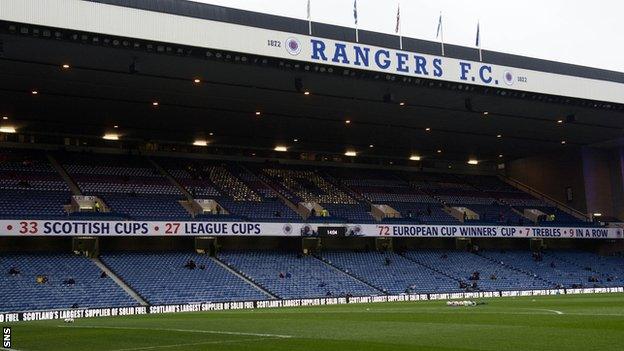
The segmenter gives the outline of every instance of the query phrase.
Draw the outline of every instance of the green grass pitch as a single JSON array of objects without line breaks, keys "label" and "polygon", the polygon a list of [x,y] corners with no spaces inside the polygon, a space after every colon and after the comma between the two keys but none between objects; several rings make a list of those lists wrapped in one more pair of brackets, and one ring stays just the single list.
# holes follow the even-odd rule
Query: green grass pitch
[{"label": "green grass pitch", "polygon": [[445,301],[410,302],[253,310],[152,315],[108,318],[80,319],[71,324],[60,321],[30,322],[13,324],[13,349],[26,351],[83,350],[116,350],[120,351],[145,350],[355,350],[516,350],[520,351],[533,350],[624,350],[624,294],[605,294],[601,295],[576,295],[518,298],[482,299],[485,305],[457,308],[447,307]]}]

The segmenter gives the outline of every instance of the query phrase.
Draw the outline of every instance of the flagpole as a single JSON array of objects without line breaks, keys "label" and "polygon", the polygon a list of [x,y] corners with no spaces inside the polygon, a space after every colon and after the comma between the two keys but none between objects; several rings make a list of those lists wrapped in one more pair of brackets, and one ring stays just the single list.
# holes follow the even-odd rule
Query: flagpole
[{"label": "flagpole", "polygon": [[311,0],[308,0],[307,3],[307,13],[309,28],[309,35],[312,36],[312,26],[311,9]]},{"label": "flagpole", "polygon": [[398,4],[397,17],[397,21],[398,31],[400,42],[400,50],[403,50],[403,45],[402,28],[402,24],[400,20],[400,3]]},{"label": "flagpole", "polygon": [[478,21],[477,32],[477,44],[479,55],[479,61],[481,62],[483,61],[482,56],[482,52],[480,34],[480,21]]},{"label": "flagpole", "polygon": [[355,29],[356,39],[356,43],[359,43],[359,38],[358,21],[357,4],[357,0],[354,0],[354,11]]}]

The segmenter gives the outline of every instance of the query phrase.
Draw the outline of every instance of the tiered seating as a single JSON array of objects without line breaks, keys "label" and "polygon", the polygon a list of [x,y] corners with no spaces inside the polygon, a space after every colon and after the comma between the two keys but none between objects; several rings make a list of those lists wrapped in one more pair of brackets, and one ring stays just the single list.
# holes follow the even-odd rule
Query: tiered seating
[{"label": "tiered seating", "polygon": [[39,219],[52,219],[66,216],[62,206],[70,202],[71,194],[67,185],[41,152],[35,151],[11,149],[0,149],[0,218]]},{"label": "tiered seating", "polygon": [[229,196],[229,198],[221,199],[223,205],[234,213],[255,220],[300,220],[299,215],[282,202],[274,191],[266,186],[255,176],[237,165],[231,164],[218,166],[210,166],[205,169],[210,173],[210,178],[224,190]]},{"label": "tiered seating", "polygon": [[[467,252],[442,250],[420,250],[402,253],[358,252],[335,251],[323,252],[319,258],[298,255],[292,252],[262,251],[232,251],[220,253],[219,258],[234,270],[257,285],[281,298],[297,298],[333,296],[361,296],[409,293],[442,293],[480,290],[489,291],[587,287],[622,286],[624,282],[624,258],[599,256],[593,253],[577,251],[546,251],[539,260],[529,251],[483,251],[476,254]],[[0,258],[0,311],[8,311],[119,306],[132,306],[138,304],[86,257],[69,254],[39,254],[4,254]],[[206,255],[182,252],[160,252],[140,253],[125,252],[105,254],[99,257],[114,273],[151,304],[167,304],[204,302],[265,300],[271,297]],[[195,261],[195,269],[184,267],[191,260]],[[37,276],[46,277],[47,282],[37,283]],[[474,272],[479,272],[479,280],[470,280]],[[19,274],[9,274],[12,268],[18,269]],[[461,281],[469,285],[459,287]],[[71,278],[74,284],[67,282]]]},{"label": "tiered seating", "polygon": [[419,223],[431,224],[456,223],[458,221],[444,211],[439,201],[417,190],[408,183],[390,172],[384,171],[341,169],[332,169],[327,171],[343,185],[372,203],[388,205],[400,212],[402,219],[386,219],[385,222]]},{"label": "tiered seating", "polygon": [[178,188],[172,184],[154,168],[145,158],[121,155],[67,154],[62,154],[58,156],[62,161],[64,167],[80,188],[83,194],[99,196],[115,213],[123,215],[130,219],[141,220],[190,220],[190,214],[177,202],[184,199]]},{"label": "tiered seating", "polygon": [[[68,254],[15,254],[1,255],[0,260],[0,311],[36,310],[47,309],[68,308],[75,306],[82,308],[91,307],[129,306],[137,305],[137,302],[128,295],[108,277],[101,277],[102,271],[93,263],[85,257]],[[36,283],[37,276],[44,276],[48,279],[46,283]],[[15,268],[22,273],[15,275],[10,275],[8,271]],[[63,284],[70,278],[74,279],[75,284]]]},{"label": "tiered seating", "polygon": [[288,167],[276,165],[265,165],[261,167],[253,167],[254,171],[283,195],[295,204],[302,202],[315,202],[319,204],[329,211],[331,218],[325,220],[346,221],[364,223],[371,223],[375,222],[370,213],[370,206],[363,202],[359,201],[321,175],[319,171],[312,169],[301,167]]},{"label": "tiered seating", "polygon": [[530,221],[514,211],[511,207],[495,203],[488,205],[477,205],[473,204],[469,205],[465,205],[480,216],[479,221],[468,221],[468,223],[500,224],[501,225],[518,225],[523,226],[531,223]]},{"label": "tiered seating", "polygon": [[[363,223],[376,223],[370,212],[370,204],[386,204],[400,212],[402,218],[383,220],[392,222],[434,224],[456,224],[457,220],[445,211],[445,207],[466,207],[479,214],[481,219],[473,224],[502,224],[526,226],[532,224],[521,215],[525,209],[538,209],[546,214],[540,225],[591,225],[513,187],[494,176],[472,176],[435,173],[410,172],[332,167],[314,168],[307,166],[284,165],[276,163],[240,163],[229,161],[160,158],[157,162],[197,199],[215,199],[230,215],[201,215],[201,220],[300,221],[300,216],[283,202],[282,197],[296,205],[302,202],[316,202],[329,211],[329,217],[310,219],[317,221]],[[178,201],[186,200],[179,188],[165,177],[144,157],[124,155],[108,155],[89,153],[57,153],[57,157],[85,195],[94,195],[102,198],[115,214],[115,218],[142,220],[190,220],[191,216]],[[67,186],[41,152],[1,149],[0,158],[0,218],[59,218],[66,215],[61,205],[70,203],[70,193]],[[90,218],[98,218],[104,215],[92,214]]]},{"label": "tiered seating", "polygon": [[[164,253],[152,252],[154,253],[114,253],[102,255],[101,260],[117,274],[142,297],[152,304],[163,304],[205,302],[261,300],[266,300],[268,296],[250,285],[240,278],[219,265],[208,256],[189,253],[168,252]],[[184,267],[189,260],[193,260],[197,267],[193,270]]]},{"label": "tiered seating", "polygon": [[406,252],[405,256],[415,261],[423,264],[429,267],[433,267],[469,284],[473,284],[470,280],[471,276],[474,272],[479,272],[481,278],[476,281],[478,290],[488,291],[509,290],[522,290],[552,288],[551,284],[530,275],[507,267],[498,263],[493,262],[482,257],[468,252],[436,250],[427,250],[425,251],[416,251]]},{"label": "tiered seating", "polygon": [[[575,285],[590,286],[603,286],[606,282],[601,278],[598,283],[589,282],[589,278],[598,274],[594,272],[586,270],[562,260],[554,256],[546,254],[541,261],[537,261],[532,257],[531,252],[525,251],[508,251],[506,252],[484,252],[480,254],[486,257],[492,259],[493,261],[519,269],[524,272],[541,278],[549,282],[554,286],[561,286],[567,288],[573,287]],[[598,256],[593,255],[594,259]]]},{"label": "tiered seating", "polygon": [[397,294],[406,292],[415,293],[426,293],[442,291],[449,292],[461,291],[457,281],[425,267],[394,253],[364,252],[323,252],[322,257],[332,264],[366,282],[391,294]]},{"label": "tiered seating", "polygon": [[380,292],[357,280],[348,275],[333,268],[313,257],[297,255],[293,253],[281,252],[225,252],[219,254],[219,258],[254,282],[282,298],[322,297],[329,296],[344,296],[348,294],[355,296],[365,296],[379,294]]},{"label": "tiered seating", "polygon": [[492,198],[498,199],[502,203],[510,206],[522,213],[525,208],[536,209],[541,211],[547,215],[555,215],[555,221],[541,221],[539,225],[581,225],[586,223],[554,207],[542,200],[536,198],[515,188],[496,177],[490,176],[463,176],[465,181],[477,187],[488,194]]},{"label": "tiered seating", "polygon": [[[600,256],[592,253],[579,251],[555,251],[546,253],[545,257],[553,257],[557,259],[571,264],[581,269],[585,270],[588,275],[598,278],[598,284],[605,286],[624,286],[624,258],[615,256]],[[594,282],[588,282],[585,284],[591,286]]]},{"label": "tiered seating", "polygon": [[174,177],[193,194],[195,199],[214,199],[231,215],[227,216],[220,215],[200,218],[206,220],[225,220],[235,218],[239,220],[264,221],[296,221],[301,219],[298,214],[281,201],[275,192],[254,175],[239,165],[231,162],[181,160],[163,160],[159,161],[167,170]]},{"label": "tiered seating", "polygon": [[[495,224],[518,225],[526,225],[529,221],[515,211],[509,205],[498,202],[490,191],[508,191],[512,193],[511,187],[501,182],[497,178],[489,176],[464,176],[429,174],[419,174],[414,184],[425,191],[438,199],[448,206],[455,207],[466,207],[478,214],[480,218],[479,220],[470,220],[465,223],[470,224]],[[484,187],[488,191],[483,191],[470,183],[471,181]],[[435,180],[438,175],[441,179],[439,182]]]},{"label": "tiered seating", "polygon": [[187,190],[191,193],[194,198],[199,199],[206,199],[221,196],[221,194],[212,183],[208,180],[191,164],[189,164],[181,160],[160,159],[157,162],[166,169],[169,174],[173,177]]}]

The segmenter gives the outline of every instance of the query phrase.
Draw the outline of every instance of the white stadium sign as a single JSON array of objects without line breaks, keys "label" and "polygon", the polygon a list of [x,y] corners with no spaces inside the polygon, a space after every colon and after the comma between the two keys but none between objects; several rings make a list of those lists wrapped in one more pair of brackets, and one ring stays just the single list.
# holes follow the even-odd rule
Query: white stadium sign
[{"label": "white stadium sign", "polygon": [[624,84],[614,82],[529,70],[440,56],[435,56],[348,42],[344,42],[278,31],[149,11],[79,0],[0,0],[0,20],[61,28],[190,46],[229,51],[358,69],[460,83],[513,89],[520,91],[539,93],[617,103],[624,103]]},{"label": "white stadium sign", "polygon": [[[381,237],[406,237],[441,238],[467,237],[502,238],[543,238],[566,239],[623,239],[623,232],[621,228],[536,227],[460,225],[418,225],[396,224],[342,224],[296,223],[238,222],[194,222],[190,221],[174,222],[126,221],[53,221],[31,220],[0,220],[0,236],[154,236],[280,236],[287,237],[320,236]],[[339,228],[344,230],[334,230]]]}]

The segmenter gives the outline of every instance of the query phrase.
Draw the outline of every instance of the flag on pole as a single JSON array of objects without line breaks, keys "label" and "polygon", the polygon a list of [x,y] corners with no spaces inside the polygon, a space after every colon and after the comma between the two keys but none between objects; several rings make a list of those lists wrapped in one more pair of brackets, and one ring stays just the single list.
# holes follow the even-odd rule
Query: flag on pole
[{"label": "flag on pole", "polygon": [[396,25],[395,33],[399,33],[400,29],[400,4],[398,4],[397,12]]},{"label": "flag on pole", "polygon": [[437,29],[436,39],[440,37],[442,29],[442,13],[440,13]]},{"label": "flag on pole", "polygon": [[310,0],[308,0],[307,3],[307,19],[310,20],[311,20],[311,7]]},{"label": "flag on pole", "polygon": [[444,37],[442,17],[442,12],[440,12],[438,24],[437,29],[436,39],[439,38],[440,38],[442,56],[445,56],[444,43]]}]

